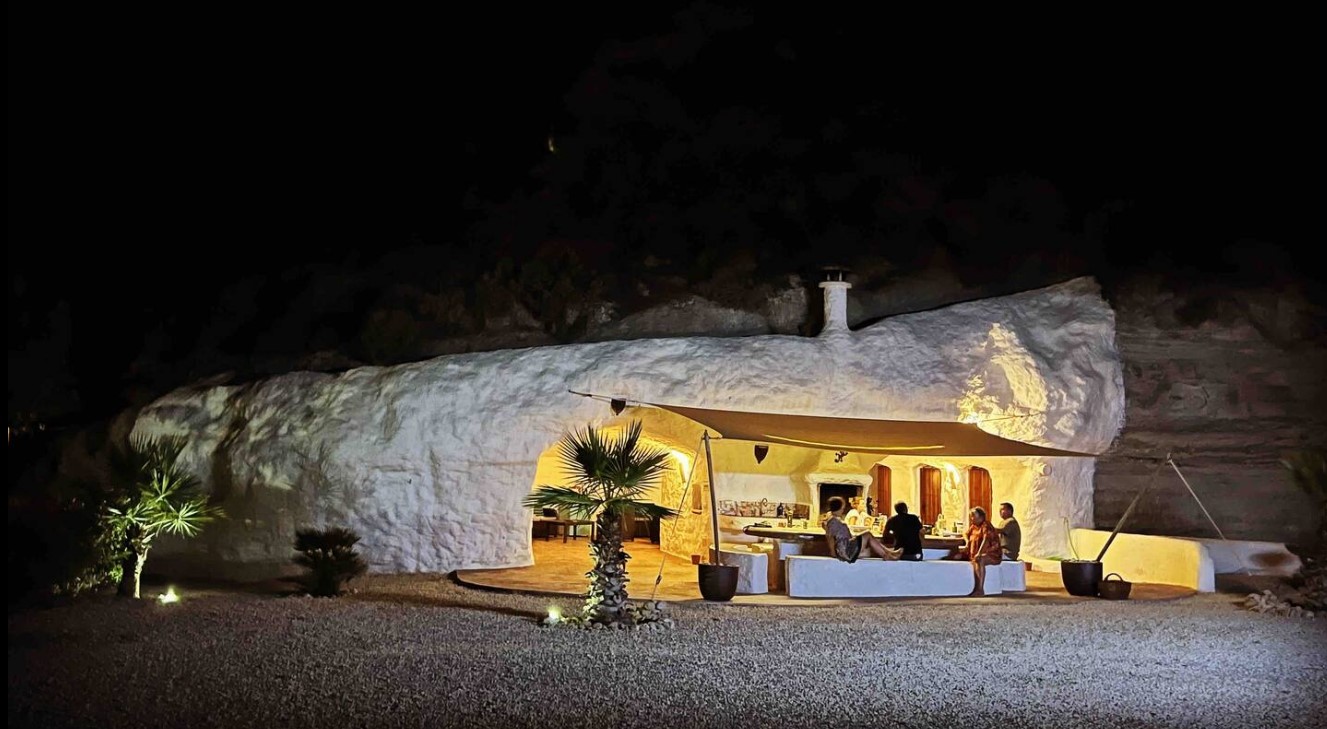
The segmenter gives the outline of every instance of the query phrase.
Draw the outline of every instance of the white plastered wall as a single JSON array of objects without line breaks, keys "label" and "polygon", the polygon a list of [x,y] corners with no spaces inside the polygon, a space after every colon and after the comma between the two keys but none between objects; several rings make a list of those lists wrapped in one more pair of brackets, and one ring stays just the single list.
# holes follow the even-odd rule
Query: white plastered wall
[{"label": "white plastered wall", "polygon": [[[244,386],[181,388],[144,407],[131,427],[135,434],[187,436],[183,459],[231,516],[191,540],[163,540],[154,550],[153,561],[221,576],[288,569],[294,533],[300,527],[345,526],[361,534],[360,549],[375,572],[404,572],[531,565],[530,512],[521,503],[539,478],[539,458],[566,430],[587,425],[616,425],[645,414],[649,433],[682,449],[695,449],[701,427],[634,408],[615,416],[605,402],[569,395],[568,388],[644,401],[752,411],[908,420],[978,420],[995,435],[1076,451],[1102,452],[1123,424],[1123,380],[1114,339],[1114,315],[1091,279],[1077,279],[1057,286],[887,319],[857,331],[839,331],[820,337],[685,338],[606,342],[455,355],[391,367],[365,367],[338,374],[292,373]],[[1062,518],[1084,527],[1091,519],[1091,459],[1053,459],[1050,472],[1023,482],[993,475],[996,500],[1024,501],[1025,548],[1031,555],[1063,556]],[[733,494],[781,488],[777,476],[743,467],[732,470]],[[720,499],[731,492],[720,466]],[[673,486],[664,483],[659,498],[665,503]],[[896,488],[908,481],[896,473]]]}]

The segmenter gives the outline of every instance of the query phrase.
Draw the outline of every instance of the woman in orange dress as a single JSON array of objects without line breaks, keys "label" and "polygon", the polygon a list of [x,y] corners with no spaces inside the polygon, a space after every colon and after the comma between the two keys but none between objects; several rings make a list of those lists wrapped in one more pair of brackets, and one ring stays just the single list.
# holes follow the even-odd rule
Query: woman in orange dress
[{"label": "woman in orange dress", "polygon": [[965,559],[972,563],[974,574],[974,589],[970,596],[984,596],[984,582],[986,567],[990,565],[997,565],[1001,563],[1001,549],[999,533],[989,522],[985,510],[979,506],[970,510],[970,525],[966,528],[964,545],[950,555],[949,559]]}]

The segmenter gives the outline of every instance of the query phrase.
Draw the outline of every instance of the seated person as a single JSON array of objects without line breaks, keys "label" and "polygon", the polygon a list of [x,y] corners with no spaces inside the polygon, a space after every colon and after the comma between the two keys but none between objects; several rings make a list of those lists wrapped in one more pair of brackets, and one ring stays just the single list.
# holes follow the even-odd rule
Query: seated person
[{"label": "seated person", "polygon": [[1021,548],[1021,527],[1013,514],[1012,504],[1008,502],[1001,502],[999,512],[1002,522],[996,529],[1000,536],[1004,558],[1017,561]]},{"label": "seated person", "polygon": [[850,526],[863,526],[867,525],[865,518],[866,514],[863,508],[863,501],[861,497],[853,497],[849,500],[850,508],[844,518],[844,522]]},{"label": "seated person", "polygon": [[894,506],[896,514],[888,519],[884,527],[884,532],[892,535],[895,546],[901,549],[901,559],[911,561],[921,561],[923,557],[921,533],[922,529],[922,523],[916,515],[910,514],[906,503],[900,501]]},{"label": "seated person", "polygon": [[830,508],[829,517],[825,524],[825,535],[831,555],[842,561],[852,563],[856,561],[864,550],[877,557],[887,560],[897,560],[902,550],[892,550],[885,546],[879,539],[868,531],[854,537],[842,518],[846,509],[846,502],[842,497],[834,496],[827,501]]},{"label": "seated person", "polygon": [[1001,551],[999,533],[987,520],[985,509],[975,506],[970,512],[971,524],[966,528],[964,545],[954,549],[946,559],[971,561],[974,573],[974,589],[970,596],[984,596],[985,567],[989,565],[997,565],[1001,563]]}]

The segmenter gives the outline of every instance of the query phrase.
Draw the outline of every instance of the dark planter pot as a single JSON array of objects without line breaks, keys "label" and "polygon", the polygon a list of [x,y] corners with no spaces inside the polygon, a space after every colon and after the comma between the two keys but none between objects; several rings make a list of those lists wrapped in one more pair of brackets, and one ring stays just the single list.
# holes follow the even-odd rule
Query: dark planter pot
[{"label": "dark planter pot", "polygon": [[698,576],[700,589],[703,599],[710,601],[730,601],[736,593],[739,571],[737,566],[726,565],[700,564],[698,568]]},{"label": "dark planter pot", "polygon": [[1099,584],[1102,579],[1102,562],[1094,560],[1062,560],[1061,565],[1062,581],[1068,593],[1075,596],[1096,597],[1099,593]]},{"label": "dark planter pot", "polygon": [[1128,599],[1131,589],[1132,583],[1124,580],[1118,573],[1111,573],[1104,578],[1098,585],[1099,591],[1099,596],[1104,599],[1113,600],[1121,600]]}]

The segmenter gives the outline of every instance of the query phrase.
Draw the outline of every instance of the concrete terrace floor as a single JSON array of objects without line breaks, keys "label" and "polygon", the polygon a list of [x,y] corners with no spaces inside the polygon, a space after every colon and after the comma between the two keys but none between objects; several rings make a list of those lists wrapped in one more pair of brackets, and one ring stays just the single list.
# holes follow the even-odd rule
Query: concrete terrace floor
[{"label": "concrete terrace floor", "polygon": [[[548,540],[537,538],[532,542],[535,564],[529,567],[456,571],[456,579],[467,586],[522,593],[558,596],[579,596],[585,593],[586,575],[592,565],[587,538],[570,539],[565,543],[558,537]],[[668,601],[702,601],[698,585],[696,567],[690,561],[664,554],[657,545],[640,539],[623,543],[631,558],[627,563],[631,599],[642,600],[651,598]],[[1032,571],[1027,574],[1027,591],[980,598],[909,598],[829,599],[790,598],[783,594],[737,595],[730,605],[834,605],[855,603],[944,602],[960,601],[1024,603],[1035,601],[1094,601],[1098,599],[1073,596],[1065,591],[1059,573]],[[1168,600],[1192,596],[1196,591],[1178,586],[1135,583],[1131,589],[1129,600]],[[662,577],[656,593],[654,586],[662,561]]]}]

